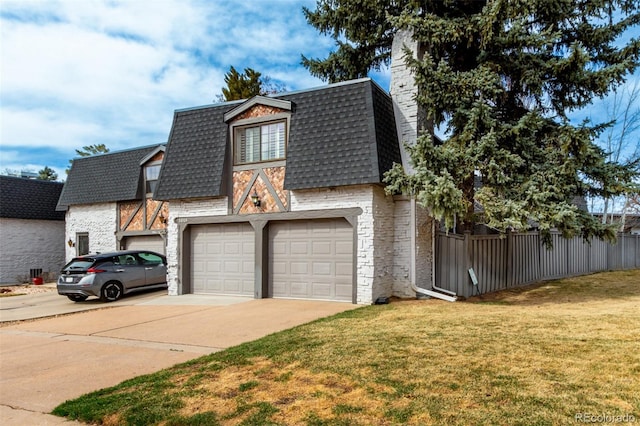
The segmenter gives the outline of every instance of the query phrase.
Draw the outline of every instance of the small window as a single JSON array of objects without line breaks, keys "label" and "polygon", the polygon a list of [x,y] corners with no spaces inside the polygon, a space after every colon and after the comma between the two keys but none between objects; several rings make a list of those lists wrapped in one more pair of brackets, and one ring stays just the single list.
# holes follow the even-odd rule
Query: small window
[{"label": "small window", "polygon": [[156,188],[159,176],[161,165],[152,165],[145,167],[145,176],[146,194],[152,194]]},{"label": "small window", "polygon": [[235,137],[235,164],[243,164],[276,160],[285,158],[285,122],[282,121],[258,126],[240,128],[236,130]]},{"label": "small window", "polygon": [[79,233],[77,234],[76,235],[76,242],[77,240],[76,249],[76,254],[79,256],[85,255],[89,253],[89,234],[87,233]]}]

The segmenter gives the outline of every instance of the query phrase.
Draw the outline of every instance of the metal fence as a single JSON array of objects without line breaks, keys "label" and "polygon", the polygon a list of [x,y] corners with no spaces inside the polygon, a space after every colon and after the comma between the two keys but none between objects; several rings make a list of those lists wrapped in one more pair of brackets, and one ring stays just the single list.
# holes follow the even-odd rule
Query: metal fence
[{"label": "metal fence", "polygon": [[[553,248],[548,250],[542,243],[538,232],[528,233],[512,233],[505,236],[491,235],[458,235],[439,233],[437,237],[436,254],[436,286],[455,292],[459,296],[469,297],[474,295],[488,293],[545,280],[581,275],[602,271],[640,268],[640,235],[619,234],[615,245],[595,239],[587,243],[581,238],[565,239],[558,233],[552,234]],[[469,272],[471,268],[477,279],[477,286],[473,281]]]}]

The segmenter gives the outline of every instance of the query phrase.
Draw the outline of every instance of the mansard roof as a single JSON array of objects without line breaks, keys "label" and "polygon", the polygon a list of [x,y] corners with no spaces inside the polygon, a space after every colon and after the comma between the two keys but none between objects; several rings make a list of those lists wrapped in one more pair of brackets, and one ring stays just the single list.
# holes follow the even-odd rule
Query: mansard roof
[{"label": "mansard roof", "polygon": [[231,140],[228,121],[262,101],[269,106],[291,111],[286,159],[285,190],[305,189],[362,184],[381,184],[384,172],[395,162],[401,161],[391,98],[371,79],[361,79],[302,91],[286,93],[265,98],[258,97],[245,101],[231,102],[176,111],[158,185],[153,197],[162,200],[225,196],[225,175],[231,167]]},{"label": "mansard roof", "polygon": [[162,145],[155,145],[74,159],[58,203],[58,209],[65,210],[71,205],[101,203],[123,201],[138,199],[142,197],[142,170],[140,162],[149,155],[156,152]]}]

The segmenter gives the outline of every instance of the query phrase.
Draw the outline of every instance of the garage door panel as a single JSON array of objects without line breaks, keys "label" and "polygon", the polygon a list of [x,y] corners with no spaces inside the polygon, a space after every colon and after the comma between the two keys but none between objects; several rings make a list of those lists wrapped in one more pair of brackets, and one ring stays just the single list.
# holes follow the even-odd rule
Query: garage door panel
[{"label": "garage door panel", "polygon": [[334,251],[333,247],[334,243],[331,241],[313,241],[311,245],[312,249],[312,255],[316,256],[321,255],[331,256]]},{"label": "garage door panel", "polygon": [[126,237],[125,242],[125,246],[127,250],[146,250],[156,252],[161,254],[165,254],[165,248],[164,241],[161,236],[157,235],[146,235],[142,236],[134,236]]},{"label": "garage door panel", "polygon": [[341,254],[348,255],[352,255],[353,253],[353,244],[350,242],[337,241],[335,244],[335,253],[339,255]]},{"label": "garage door panel", "polygon": [[328,262],[313,262],[313,275],[316,276],[326,276],[330,277],[332,274],[332,263]]},{"label": "garage door panel", "polygon": [[309,254],[309,249],[307,241],[291,241],[290,246],[290,253],[294,253],[300,255],[305,254],[303,255]]},{"label": "garage door panel", "polygon": [[351,263],[336,262],[335,265],[335,275],[337,280],[341,277],[347,278],[351,283],[353,272]]},{"label": "garage door panel", "polygon": [[[250,225],[245,223],[237,224],[201,225],[192,227],[192,279],[194,292],[208,294],[247,295],[254,295],[254,232]],[[203,262],[206,266],[204,271],[200,266]]]},{"label": "garage door panel", "polygon": [[271,223],[269,228],[270,284],[274,297],[284,297],[352,301],[353,232],[350,224],[345,219],[328,219],[326,220],[302,220]]}]

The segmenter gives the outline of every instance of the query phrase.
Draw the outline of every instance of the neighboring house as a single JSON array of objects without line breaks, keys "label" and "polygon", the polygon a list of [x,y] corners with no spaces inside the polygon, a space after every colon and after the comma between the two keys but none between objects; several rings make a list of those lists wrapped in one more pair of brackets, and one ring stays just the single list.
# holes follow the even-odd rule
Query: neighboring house
[{"label": "neighboring house", "polygon": [[[608,214],[608,223],[614,223],[620,225],[620,232],[627,234],[640,235],[640,214],[634,214],[632,213],[624,215],[617,213],[612,215]],[[602,218],[602,213],[593,213],[600,221]],[[624,219],[624,226],[621,225]]]},{"label": "neighboring house", "polygon": [[380,297],[416,295],[411,291],[410,280],[431,288],[433,245],[433,221],[407,198],[385,195],[383,175],[394,163],[402,161],[392,98],[370,79],[362,79],[308,90],[176,111],[154,200],[170,202],[167,243],[169,293],[173,295],[190,293],[335,300],[371,305]]},{"label": "neighboring house", "polygon": [[56,204],[63,187],[63,183],[15,177],[0,176],[0,284],[15,284],[29,281],[33,278],[51,273],[56,274],[65,263],[64,250],[65,232],[64,213],[56,211]]},{"label": "neighboring house", "polygon": [[166,222],[169,215],[167,203],[152,200],[151,195],[156,185],[164,153],[164,144],[145,147],[74,159],[56,208],[66,212],[66,259],[70,260],[74,256],[90,253],[111,251],[121,249],[145,249],[165,253]]}]

